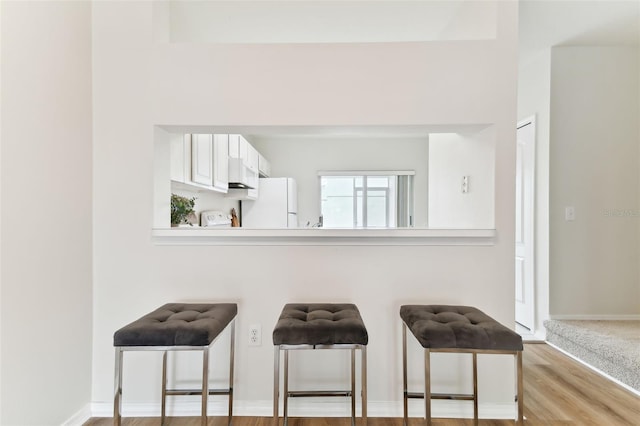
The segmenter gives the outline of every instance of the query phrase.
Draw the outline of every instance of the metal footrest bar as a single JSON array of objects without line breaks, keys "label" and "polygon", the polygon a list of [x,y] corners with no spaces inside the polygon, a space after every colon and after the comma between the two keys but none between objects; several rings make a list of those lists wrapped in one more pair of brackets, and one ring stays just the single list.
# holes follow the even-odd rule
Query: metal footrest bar
[{"label": "metal footrest bar", "polygon": [[348,397],[352,396],[352,391],[289,391],[288,394],[289,397]]},{"label": "metal footrest bar", "polygon": [[[455,394],[435,393],[431,393],[431,399],[452,400],[461,400],[474,401],[474,394]],[[407,398],[424,399],[424,393],[414,392],[407,392]]]},{"label": "metal footrest bar", "polygon": [[[165,395],[170,396],[183,396],[202,395],[202,389],[168,389],[165,391]],[[229,395],[232,393],[232,389],[209,389],[208,395]]]}]

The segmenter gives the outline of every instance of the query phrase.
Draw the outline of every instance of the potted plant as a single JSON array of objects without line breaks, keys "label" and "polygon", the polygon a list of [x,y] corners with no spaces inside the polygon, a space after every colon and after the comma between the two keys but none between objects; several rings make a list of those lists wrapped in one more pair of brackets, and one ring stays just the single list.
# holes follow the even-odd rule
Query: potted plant
[{"label": "potted plant", "polygon": [[194,208],[196,197],[190,198],[180,196],[172,193],[171,198],[171,226],[173,227],[177,226],[181,224],[187,224],[192,225],[188,222],[187,218],[190,214],[195,213],[193,208]]}]

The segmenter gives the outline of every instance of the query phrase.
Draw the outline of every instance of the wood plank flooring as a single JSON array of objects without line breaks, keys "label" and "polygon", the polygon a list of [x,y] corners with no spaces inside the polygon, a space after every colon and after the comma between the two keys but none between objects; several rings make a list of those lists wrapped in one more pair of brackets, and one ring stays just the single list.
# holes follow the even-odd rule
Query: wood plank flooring
[{"label": "wood plank flooring", "polygon": [[[523,359],[525,386],[524,390],[525,424],[531,426],[545,425],[556,426],[635,426],[640,425],[640,397],[606,379],[546,344],[526,344]],[[290,418],[289,426],[350,426],[350,418]],[[273,426],[271,417],[234,417],[234,426]],[[159,418],[127,418],[122,421],[124,426],[159,426]],[[402,418],[370,418],[367,426],[402,426]],[[433,426],[473,426],[473,420],[443,419],[434,419]],[[200,426],[200,418],[170,418],[166,423],[171,426]],[[84,426],[106,426],[114,424],[112,418],[92,418]],[[480,420],[480,426],[499,426],[514,425],[512,420]],[[226,426],[226,418],[210,417],[208,426]],[[416,426],[424,424],[421,419],[411,418],[408,426]]]}]

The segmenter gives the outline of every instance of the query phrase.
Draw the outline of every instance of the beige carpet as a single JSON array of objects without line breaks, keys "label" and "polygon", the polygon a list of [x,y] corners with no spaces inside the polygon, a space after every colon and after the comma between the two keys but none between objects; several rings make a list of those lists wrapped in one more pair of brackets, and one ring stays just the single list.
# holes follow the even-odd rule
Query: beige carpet
[{"label": "beige carpet", "polygon": [[640,321],[633,320],[625,321],[589,321],[567,320],[549,320],[544,323],[547,333],[547,341],[562,349],[640,392]]}]

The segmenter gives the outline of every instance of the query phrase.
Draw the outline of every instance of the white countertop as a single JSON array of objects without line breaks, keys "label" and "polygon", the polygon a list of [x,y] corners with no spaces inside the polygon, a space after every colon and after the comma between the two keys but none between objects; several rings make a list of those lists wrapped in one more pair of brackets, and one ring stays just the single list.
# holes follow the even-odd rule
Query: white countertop
[{"label": "white countertop", "polygon": [[154,242],[159,245],[491,245],[495,244],[497,234],[495,229],[437,229],[415,228],[393,229],[341,229],[317,228],[261,229],[229,228],[180,227],[165,229],[153,229],[151,235]]}]

